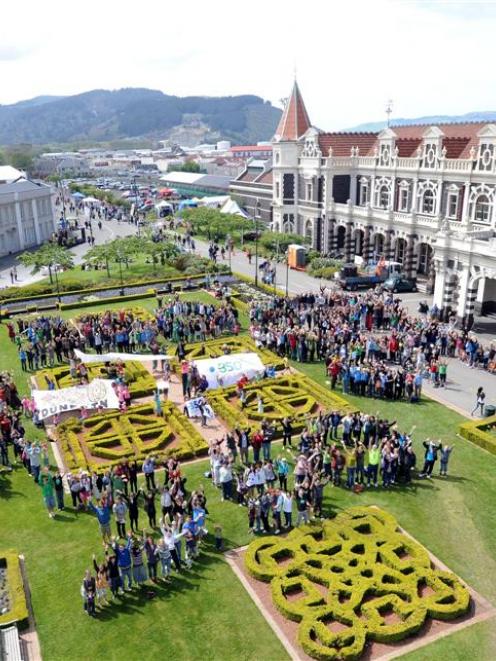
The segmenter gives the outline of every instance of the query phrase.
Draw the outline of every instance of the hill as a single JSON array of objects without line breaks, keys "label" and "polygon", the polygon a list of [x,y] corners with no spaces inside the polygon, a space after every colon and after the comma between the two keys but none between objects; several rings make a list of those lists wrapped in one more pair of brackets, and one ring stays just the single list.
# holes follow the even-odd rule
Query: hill
[{"label": "hill", "polygon": [[114,91],[94,90],[73,96],[61,97],[44,96],[10,105],[0,106],[0,144],[8,145],[26,143],[41,144],[88,140],[97,141],[142,137],[166,138],[174,128],[182,126],[203,129],[204,140],[224,138],[243,143],[271,139],[282,111],[255,95],[246,95],[223,97],[181,97],[166,95],[159,91],[141,88],[127,88]]},{"label": "hill", "polygon": [[[441,123],[468,122],[476,122],[485,121],[489,122],[496,121],[496,111],[476,111],[461,115],[442,115],[426,116],[414,118],[394,118],[390,120],[391,127],[415,124],[435,125]],[[351,131],[370,131],[375,132],[380,131],[387,126],[387,122],[385,120],[374,122],[366,122],[344,130]]]}]

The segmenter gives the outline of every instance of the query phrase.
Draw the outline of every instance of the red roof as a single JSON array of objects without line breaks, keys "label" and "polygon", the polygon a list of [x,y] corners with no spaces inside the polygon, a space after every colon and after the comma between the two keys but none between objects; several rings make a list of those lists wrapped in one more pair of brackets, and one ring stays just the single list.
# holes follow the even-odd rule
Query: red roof
[{"label": "red roof", "polygon": [[249,169],[241,173],[236,179],[238,181],[252,182],[253,181],[259,176],[261,170],[257,170]]},{"label": "red roof", "polygon": [[296,140],[305,134],[311,125],[309,117],[307,112],[298,86],[295,80],[291,95],[287,103],[276,131],[275,136],[280,140]]},{"label": "red roof", "polygon": [[447,158],[468,158],[472,146],[477,147],[479,142],[477,135],[480,130],[490,122],[473,122],[437,124],[420,124],[394,127],[390,127],[397,136],[396,143],[398,147],[400,156],[414,156],[417,146],[422,143],[423,136],[431,126],[436,126],[444,135],[442,139],[442,146],[447,148],[446,154]]},{"label": "red roof", "polygon": [[377,133],[365,132],[338,132],[334,133],[320,133],[318,137],[319,141],[319,145],[322,152],[323,156],[327,157],[329,153],[329,148],[332,147],[332,152],[333,156],[350,156],[352,147],[359,147],[359,155],[364,156],[372,152],[377,139]]},{"label": "red roof", "polygon": [[272,145],[240,145],[231,147],[231,152],[239,152],[250,151],[255,152],[268,151],[272,151]]},{"label": "red roof", "polygon": [[268,170],[268,171],[262,173],[256,180],[257,183],[266,184],[272,184],[273,182],[273,175],[272,170]]}]

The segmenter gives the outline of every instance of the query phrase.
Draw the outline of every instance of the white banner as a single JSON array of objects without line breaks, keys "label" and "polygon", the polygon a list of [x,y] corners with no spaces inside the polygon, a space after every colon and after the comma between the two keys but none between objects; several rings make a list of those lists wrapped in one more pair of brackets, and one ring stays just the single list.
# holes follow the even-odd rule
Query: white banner
[{"label": "white banner", "polygon": [[213,419],[215,415],[210,405],[206,402],[204,398],[200,397],[187,401],[184,406],[187,412],[188,418],[194,418],[201,417],[202,413],[201,412],[200,405],[203,401],[203,408],[206,419]]},{"label": "white banner", "polygon": [[212,359],[197,360],[195,363],[200,374],[206,377],[210,388],[216,388],[222,386],[229,386],[235,384],[244,373],[249,380],[254,378],[258,375],[263,375],[265,368],[258,354],[254,353],[237,353],[223,356],[218,358]]},{"label": "white banner", "polygon": [[99,408],[108,409],[119,409],[119,401],[112,384],[112,380],[99,379],[95,379],[87,385],[70,387],[57,390],[32,390],[31,393],[41,420],[66,411],[81,409],[95,409]]},{"label": "white banner", "polygon": [[74,352],[76,356],[82,363],[113,362],[118,360],[127,361],[150,362],[154,360],[170,360],[174,357],[163,354],[141,354],[113,352],[102,354],[87,354],[75,348]]}]

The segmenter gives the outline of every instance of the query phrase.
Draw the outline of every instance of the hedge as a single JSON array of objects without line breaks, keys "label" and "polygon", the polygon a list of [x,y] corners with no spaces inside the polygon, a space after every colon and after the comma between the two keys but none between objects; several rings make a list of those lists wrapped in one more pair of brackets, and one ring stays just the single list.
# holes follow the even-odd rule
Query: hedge
[{"label": "hedge", "polygon": [[[389,514],[377,508],[353,507],[340,513],[333,519],[296,528],[285,538],[272,536],[257,539],[250,544],[245,555],[245,565],[248,572],[258,580],[270,583],[273,603],[283,616],[299,623],[298,642],[306,653],[316,659],[355,659],[361,656],[368,640],[391,645],[417,633],[428,618],[452,620],[466,613],[470,606],[470,593],[454,574],[431,567],[428,553],[420,544],[399,531],[396,520]],[[388,623],[387,613],[396,614],[396,621]],[[340,623],[339,630],[332,631],[332,622]]]},{"label": "hedge", "polygon": [[[5,289],[0,296],[0,300],[3,306],[7,302],[14,302],[18,303],[51,297],[57,298],[57,293],[53,291],[53,284],[48,283],[44,284],[39,284],[36,283],[22,287],[8,288],[13,290],[11,294],[22,294],[19,296],[5,296]],[[123,287],[145,286],[191,280],[201,280],[211,273],[191,274],[193,275],[184,274],[176,276],[157,278],[142,281],[134,280],[130,282],[126,281]],[[89,295],[94,294],[100,291],[106,291],[120,288],[119,284],[107,285],[96,285],[91,288],[73,289],[64,290],[64,282],[60,283],[60,292],[64,295]],[[21,295],[27,291],[37,291],[39,288],[44,290],[36,294],[31,294]]]},{"label": "hedge", "polygon": [[[281,422],[284,417],[290,417],[293,422],[293,429],[296,433],[303,430],[307,425],[312,416],[317,415],[319,409],[327,411],[332,410],[349,411],[350,407],[347,401],[333,392],[324,388],[307,376],[299,374],[278,377],[251,382],[245,386],[245,407],[241,409],[241,402],[237,399],[236,386],[214,389],[207,391],[207,398],[214,411],[221,418],[232,428],[239,426],[247,427],[259,424],[264,420],[275,423]],[[264,404],[264,409],[262,413],[258,412],[257,404],[258,396],[262,397]],[[276,436],[281,435],[283,429],[276,429]]]},{"label": "hedge", "polygon": [[[464,438],[490,452],[496,455],[496,415],[481,420],[471,421],[461,424],[459,428],[459,434]],[[487,431],[493,429],[493,432]]]},{"label": "hedge", "polygon": [[5,563],[7,571],[7,587],[10,599],[11,605],[10,609],[5,613],[0,613],[0,626],[4,626],[11,623],[16,622],[21,627],[27,625],[29,615],[27,606],[23,580],[18,553],[13,550],[0,551],[0,563]]},{"label": "hedge", "polygon": [[139,300],[140,299],[149,298],[156,295],[154,290],[149,290],[141,293],[118,296],[101,299],[82,301],[77,301],[69,303],[58,303],[57,307],[60,311],[74,309],[78,309],[88,307],[94,307],[95,305],[119,303],[125,301]]},{"label": "hedge", "polygon": [[162,459],[172,456],[181,459],[187,459],[207,452],[209,446],[190,421],[169,401],[162,405],[163,417],[156,417],[152,403],[131,407],[126,412],[116,411],[96,415],[81,421],[75,418],[70,418],[57,426],[56,435],[65,464],[69,470],[87,469],[91,471],[102,471],[120,463],[124,459],[141,460],[152,453]]},{"label": "hedge", "polygon": [[[124,371],[125,380],[128,386],[131,397],[138,398],[150,395],[156,390],[156,381],[150,373],[142,364],[135,361],[126,361]],[[65,365],[63,366],[46,369],[37,372],[36,377],[37,388],[44,390],[48,387],[45,377],[48,377],[55,385],[57,389],[73,386],[74,382],[70,374],[70,367]],[[87,365],[88,375],[90,382],[95,378],[108,378],[104,371],[104,363],[92,363]]]}]

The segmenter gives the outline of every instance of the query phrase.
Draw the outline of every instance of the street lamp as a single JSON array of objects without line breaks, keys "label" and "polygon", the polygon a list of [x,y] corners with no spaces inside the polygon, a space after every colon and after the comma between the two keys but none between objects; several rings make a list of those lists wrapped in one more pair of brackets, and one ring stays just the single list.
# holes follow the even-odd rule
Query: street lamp
[{"label": "street lamp", "polygon": [[58,266],[57,264],[53,264],[52,266],[54,269],[56,283],[57,297],[59,303],[61,303],[60,291],[58,277]]},{"label": "street lamp", "polygon": [[260,202],[258,197],[255,204],[255,218],[254,216],[255,224],[255,287],[258,287],[258,219],[260,211]]},{"label": "street lamp", "polygon": [[285,289],[286,297],[288,297],[289,285],[289,248],[286,254],[286,284]]},{"label": "street lamp", "polygon": [[120,296],[124,296],[123,274],[122,271],[122,255],[119,251],[119,253],[117,253],[117,259],[119,264],[120,284]]}]

